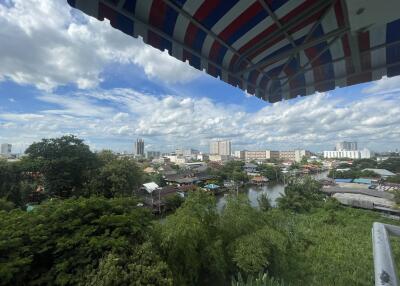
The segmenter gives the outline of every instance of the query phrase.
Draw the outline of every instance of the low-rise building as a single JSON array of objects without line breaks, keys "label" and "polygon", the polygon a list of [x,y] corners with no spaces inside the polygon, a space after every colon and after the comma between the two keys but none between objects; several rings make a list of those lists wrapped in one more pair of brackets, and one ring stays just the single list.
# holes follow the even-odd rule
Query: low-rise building
[{"label": "low-rise building", "polygon": [[182,165],[186,163],[187,162],[187,158],[183,156],[179,155],[168,155],[164,157],[168,158],[170,161],[170,162],[178,165]]},{"label": "low-rise building", "polygon": [[243,170],[248,174],[256,174],[258,173],[257,169],[257,165],[251,163],[247,163],[243,166]]},{"label": "low-rise building", "polygon": [[294,150],[288,151],[279,151],[279,159],[284,161],[299,162],[301,161],[303,157],[309,157],[312,155],[310,151],[298,149]]},{"label": "low-rise building", "polygon": [[273,151],[267,150],[267,159],[278,160],[280,155],[280,152],[278,151]]},{"label": "low-rise building", "polygon": [[242,159],[241,160],[245,159],[245,151],[234,151],[234,157],[238,159]]},{"label": "low-rise building", "polygon": [[210,154],[209,157],[209,161],[214,162],[226,162],[232,159],[231,158],[231,157],[227,155],[220,155],[214,154]]},{"label": "low-rise building", "polygon": [[257,160],[264,160],[269,159],[269,154],[267,150],[262,150],[264,151],[244,151],[244,156],[246,161]]},{"label": "low-rise building", "polygon": [[210,160],[209,159],[209,155],[207,154],[200,153],[196,155],[196,159],[202,161]]}]

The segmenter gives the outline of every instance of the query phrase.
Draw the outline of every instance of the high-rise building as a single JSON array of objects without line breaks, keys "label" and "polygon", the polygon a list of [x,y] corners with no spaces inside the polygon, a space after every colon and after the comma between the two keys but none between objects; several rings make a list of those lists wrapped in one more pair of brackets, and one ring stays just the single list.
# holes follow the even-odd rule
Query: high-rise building
[{"label": "high-rise building", "polygon": [[223,141],[219,141],[219,155],[223,155],[230,156],[231,154],[231,141],[227,140]]},{"label": "high-rise building", "polygon": [[344,142],[340,142],[336,143],[336,151],[353,151],[358,150],[357,142],[352,142],[342,141]]},{"label": "high-rise building", "polygon": [[12,151],[12,146],[11,144],[3,143],[5,144],[1,144],[1,152],[0,154],[4,156],[8,156],[7,157],[11,155]]},{"label": "high-rise building", "polygon": [[214,141],[210,142],[210,154],[214,154],[221,155],[230,156],[231,154],[231,141],[229,140],[223,140],[219,141]]},{"label": "high-rise building", "polygon": [[144,150],[144,140],[139,138],[139,140],[138,138],[134,145],[134,155],[139,156],[143,156],[145,155]]},{"label": "high-rise building", "polygon": [[219,141],[212,141],[211,143],[210,141],[210,145],[209,152],[211,154],[219,154]]}]

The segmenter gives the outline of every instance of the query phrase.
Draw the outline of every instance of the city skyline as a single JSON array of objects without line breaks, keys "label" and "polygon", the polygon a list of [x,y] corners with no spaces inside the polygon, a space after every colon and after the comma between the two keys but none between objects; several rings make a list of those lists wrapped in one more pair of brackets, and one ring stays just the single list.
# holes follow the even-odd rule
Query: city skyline
[{"label": "city skyline", "polygon": [[[179,148],[193,148],[206,151],[211,140],[228,139],[232,140],[232,150],[286,150],[298,148],[319,151],[332,149],[336,141],[358,141],[359,145],[378,152],[398,149],[400,145],[400,95],[400,81],[398,77],[377,81],[273,104],[266,103],[184,64],[155,49],[112,29],[109,25],[90,18],[77,11],[73,11],[64,1],[43,1],[44,5],[32,5],[31,1],[16,0],[14,6],[0,0],[0,31],[11,40],[0,48],[0,142],[9,142],[18,153],[34,142],[45,138],[58,137],[64,134],[73,134],[85,140],[93,150],[110,149],[117,152],[130,151],[135,138],[143,138],[146,142],[146,150],[170,151]],[[31,46],[33,57],[26,57],[26,51],[20,47]],[[38,37],[45,34],[47,38]]]}]

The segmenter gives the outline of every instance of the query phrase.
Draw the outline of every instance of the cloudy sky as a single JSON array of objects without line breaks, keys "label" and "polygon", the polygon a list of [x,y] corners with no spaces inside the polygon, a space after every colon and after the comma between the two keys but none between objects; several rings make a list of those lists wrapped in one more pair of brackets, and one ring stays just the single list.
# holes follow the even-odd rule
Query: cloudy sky
[{"label": "cloudy sky", "polygon": [[338,140],[357,140],[360,146],[378,151],[400,149],[400,78],[383,79],[379,81],[274,104],[268,104],[190,67],[148,46],[113,29],[106,23],[92,19],[69,7],[64,0],[0,0],[0,142],[13,143],[15,152],[23,151],[29,144],[42,138],[74,134],[84,139],[94,149],[111,149],[117,151],[131,151],[134,140],[138,137],[144,138],[147,150],[157,150],[166,151],[181,147],[193,147],[207,152],[209,140],[231,138],[234,150],[249,149],[275,149],[306,148],[315,151],[331,149]]}]

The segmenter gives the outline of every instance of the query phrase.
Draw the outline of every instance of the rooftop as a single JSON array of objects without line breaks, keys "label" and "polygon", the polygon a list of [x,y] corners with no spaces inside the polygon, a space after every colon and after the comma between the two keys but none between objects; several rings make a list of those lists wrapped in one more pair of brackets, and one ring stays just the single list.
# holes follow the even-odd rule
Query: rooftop
[{"label": "rooftop", "polygon": [[372,171],[379,175],[383,177],[393,176],[397,175],[385,169],[379,169],[367,168],[362,171]]}]

